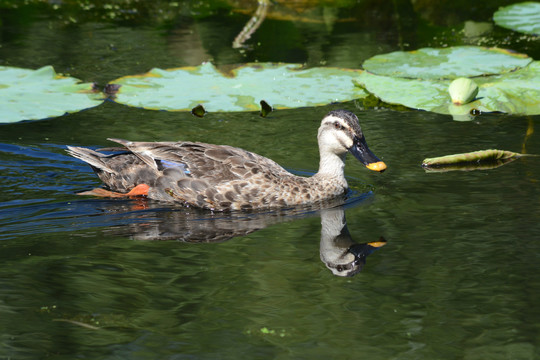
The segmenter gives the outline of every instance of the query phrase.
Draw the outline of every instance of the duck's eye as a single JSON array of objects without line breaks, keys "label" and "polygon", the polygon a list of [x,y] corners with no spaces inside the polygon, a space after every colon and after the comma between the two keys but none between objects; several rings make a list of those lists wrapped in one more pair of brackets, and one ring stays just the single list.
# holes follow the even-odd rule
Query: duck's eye
[{"label": "duck's eye", "polygon": [[334,121],[334,125],[335,129],[342,130],[343,130],[343,127],[340,123],[336,121],[335,123]]}]

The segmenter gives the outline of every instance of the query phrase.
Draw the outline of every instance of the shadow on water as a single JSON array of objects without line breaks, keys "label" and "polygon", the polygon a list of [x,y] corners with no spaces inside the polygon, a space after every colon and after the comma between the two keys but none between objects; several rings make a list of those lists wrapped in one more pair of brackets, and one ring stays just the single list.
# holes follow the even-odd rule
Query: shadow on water
[{"label": "shadow on water", "polygon": [[[369,254],[386,243],[382,239],[376,242],[358,244],[353,241],[347,227],[345,216],[345,210],[369,201],[374,193],[350,190],[346,196],[323,204],[264,211],[222,213],[190,208],[180,207],[143,198],[121,199],[107,199],[83,198],[72,201],[57,201],[62,193],[69,194],[71,200],[76,191],[81,189],[81,182],[73,179],[69,185],[54,185],[54,179],[63,171],[62,178],[77,167],[69,157],[53,152],[60,149],[52,145],[53,151],[13,145],[0,144],[0,151],[13,157],[24,156],[23,165],[8,171],[5,177],[5,186],[14,194],[22,195],[0,203],[0,241],[22,236],[33,236],[39,234],[69,232],[91,229],[102,229],[107,235],[124,236],[141,241],[179,241],[189,243],[214,243],[226,241],[236,237],[244,236],[272,225],[312,217],[321,216],[321,232],[320,253],[321,261],[337,276],[352,276],[361,271]],[[23,190],[26,186],[33,191],[42,191],[51,193],[51,198],[25,199]],[[25,174],[25,170],[33,172],[37,170],[46,175],[37,180],[29,174]],[[0,158],[0,169],[10,169],[10,160],[5,161]]]}]

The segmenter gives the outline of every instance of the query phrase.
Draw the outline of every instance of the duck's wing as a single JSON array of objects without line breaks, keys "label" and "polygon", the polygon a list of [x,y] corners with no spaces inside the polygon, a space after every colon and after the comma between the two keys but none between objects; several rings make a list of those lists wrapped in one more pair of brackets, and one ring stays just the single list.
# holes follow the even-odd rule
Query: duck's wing
[{"label": "duck's wing", "polygon": [[[107,155],[89,149],[69,147],[70,154],[87,162],[92,166],[102,181],[118,196],[145,195],[156,200],[180,202],[190,206],[219,210],[268,207],[272,204],[283,205],[287,203],[281,195],[284,191],[284,178],[289,180],[292,175],[275,162],[267,158],[245,150],[229,146],[208,144],[195,142],[135,142],[119,139],[109,139],[124,146],[120,153]],[[110,192],[99,189],[86,194],[102,196],[110,196]]]},{"label": "duck's wing", "polygon": [[263,176],[267,174],[274,176],[281,176],[289,173],[274,161],[254,153],[235,147],[224,145],[218,145],[195,142],[135,142],[119,139],[108,139],[121,144],[138,157],[146,164],[156,172],[161,172],[167,169],[182,170],[187,178],[202,179],[213,185],[236,180],[244,180],[254,176]]},{"label": "duck's wing", "polygon": [[181,202],[187,205],[218,210],[253,208],[257,202],[262,202],[267,205],[270,200],[266,199],[267,195],[275,196],[275,192],[284,178],[292,175],[272,160],[248,151],[230,146],[209,144],[194,142],[133,142],[117,139],[109,139],[123,145],[153,172],[158,174],[153,183],[145,183],[150,186],[148,196],[154,199],[160,200]]}]

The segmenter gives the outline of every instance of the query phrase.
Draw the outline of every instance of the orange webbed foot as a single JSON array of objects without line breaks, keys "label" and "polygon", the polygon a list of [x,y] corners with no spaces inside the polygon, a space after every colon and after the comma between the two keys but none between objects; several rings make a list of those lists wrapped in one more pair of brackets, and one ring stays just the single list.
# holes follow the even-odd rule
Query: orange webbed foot
[{"label": "orange webbed foot", "polygon": [[96,188],[89,191],[82,192],[76,194],[78,195],[85,195],[103,197],[114,197],[112,198],[126,197],[147,196],[148,194],[149,186],[145,184],[139,184],[127,193],[121,193],[108,190],[101,188]]}]

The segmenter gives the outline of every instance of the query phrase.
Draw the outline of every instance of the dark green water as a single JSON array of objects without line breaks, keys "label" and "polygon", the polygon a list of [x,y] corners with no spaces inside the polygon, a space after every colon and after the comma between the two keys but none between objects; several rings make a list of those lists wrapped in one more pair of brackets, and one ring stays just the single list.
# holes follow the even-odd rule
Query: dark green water
[{"label": "dark green water", "polygon": [[[491,148],[540,154],[540,116],[481,115],[471,122],[455,122],[450,117],[424,112],[363,109],[353,102],[322,107],[278,111],[263,119],[255,113],[211,113],[201,119],[185,113],[145,111],[108,102],[98,107],[60,118],[0,126],[0,359],[338,359],[540,359],[540,186],[540,159],[525,158],[489,171],[426,173],[419,164],[426,157]],[[66,22],[66,13],[33,5],[17,9],[1,8],[0,65],[35,68],[50,64],[59,72],[102,84],[116,77],[144,72],[153,67],[176,67],[213,59],[218,65],[252,61],[284,61],[358,68],[371,55],[399,49],[475,42],[458,36],[440,39],[467,20],[488,21],[496,4],[472,7],[469,16],[444,4],[443,15],[396,1],[393,9],[371,3],[337,11],[356,20],[332,25],[268,19],[250,41],[257,46],[240,52],[228,46],[249,18],[221,7],[205,13],[192,3],[182,3],[163,18],[148,10],[148,18],[111,21],[74,12],[76,22]],[[73,194],[100,185],[88,166],[65,154],[65,145],[107,146],[106,137],[161,141],[182,139],[227,144],[253,150],[297,171],[315,172],[319,162],[315,134],[323,114],[338,107],[357,112],[371,148],[389,167],[384,174],[371,173],[350,157],[345,168],[355,194],[346,207],[327,211],[274,212],[269,214],[213,214],[143,201],[83,198]],[[321,260],[321,221],[329,224],[345,214],[350,237],[357,243],[373,242],[383,236],[388,243],[368,257],[362,271],[353,277],[335,277]],[[540,41],[523,39],[497,27],[486,37],[488,42],[510,41],[510,48],[540,58]]]}]

